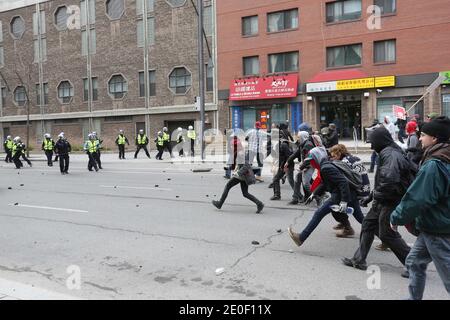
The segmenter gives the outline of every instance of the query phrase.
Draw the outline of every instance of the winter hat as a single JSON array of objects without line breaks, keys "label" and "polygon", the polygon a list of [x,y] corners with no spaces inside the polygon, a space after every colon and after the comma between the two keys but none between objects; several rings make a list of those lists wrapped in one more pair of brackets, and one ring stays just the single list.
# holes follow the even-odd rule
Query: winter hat
[{"label": "winter hat", "polygon": [[444,116],[440,116],[427,123],[425,123],[422,127],[422,132],[423,132],[428,135],[435,137],[441,142],[448,141],[450,138],[450,120],[448,117]]},{"label": "winter hat", "polygon": [[409,134],[414,134],[412,133],[416,132],[417,128],[417,123],[413,121],[411,121],[407,123],[406,128],[406,132]]}]

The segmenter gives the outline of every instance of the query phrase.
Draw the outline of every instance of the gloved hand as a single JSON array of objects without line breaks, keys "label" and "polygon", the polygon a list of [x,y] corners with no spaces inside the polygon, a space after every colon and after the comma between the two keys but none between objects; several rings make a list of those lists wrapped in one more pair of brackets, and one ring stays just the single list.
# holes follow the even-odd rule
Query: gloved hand
[{"label": "gloved hand", "polygon": [[310,204],[313,200],[314,198],[314,194],[312,194],[305,200],[304,204],[306,205]]},{"label": "gloved hand", "polygon": [[372,201],[372,197],[370,196],[366,197],[364,197],[364,198],[360,200],[360,205],[363,207],[367,207],[370,202]]},{"label": "gloved hand", "polygon": [[347,209],[348,207],[347,202],[345,202],[341,201],[339,205],[340,206],[339,211],[343,213],[347,213]]}]

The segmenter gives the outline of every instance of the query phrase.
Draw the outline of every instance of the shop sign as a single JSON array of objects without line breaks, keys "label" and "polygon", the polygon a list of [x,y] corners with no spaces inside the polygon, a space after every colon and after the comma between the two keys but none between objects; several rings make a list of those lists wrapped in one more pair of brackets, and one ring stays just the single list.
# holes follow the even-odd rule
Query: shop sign
[{"label": "shop sign", "polygon": [[338,91],[347,90],[366,89],[382,87],[390,87],[395,86],[395,76],[388,76],[384,77],[374,77],[343,80],[315,83],[307,83],[307,92],[310,93],[315,92]]},{"label": "shop sign", "polygon": [[267,99],[297,97],[298,79],[297,73],[284,76],[269,76],[265,78],[254,78],[239,80],[232,80],[230,87],[230,100],[248,100]]},{"label": "shop sign", "polygon": [[446,77],[444,78],[446,79],[442,80],[442,84],[450,84],[450,71],[444,71],[439,73],[441,74],[439,75]]},{"label": "shop sign", "polygon": [[312,83],[308,83],[307,86],[307,92],[317,92],[336,91],[337,89],[337,83],[336,81],[332,81],[330,82]]},{"label": "shop sign", "polygon": [[395,76],[388,76],[384,77],[375,77],[375,86],[376,88],[385,87],[391,87],[395,86]]},{"label": "shop sign", "polygon": [[373,77],[371,78],[352,79],[350,80],[341,80],[337,81],[337,90],[350,90],[359,89],[374,88],[375,82],[374,78]]}]

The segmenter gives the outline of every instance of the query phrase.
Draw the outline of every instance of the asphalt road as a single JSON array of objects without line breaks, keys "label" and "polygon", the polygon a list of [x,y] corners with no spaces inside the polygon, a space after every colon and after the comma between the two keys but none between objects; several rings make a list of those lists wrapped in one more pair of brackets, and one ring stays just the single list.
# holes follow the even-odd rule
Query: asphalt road
[{"label": "asphalt road", "polygon": [[[286,227],[293,226],[297,231],[307,224],[315,207],[287,206],[291,193],[287,182],[282,188],[282,201],[269,201],[273,190],[267,188],[270,174],[265,167],[265,182],[250,187],[250,191],[266,204],[263,214],[257,215],[255,206],[241,195],[239,186],[232,190],[221,211],[211,206],[211,200],[219,198],[226,181],[223,177],[223,164],[172,164],[166,161],[139,159],[118,160],[115,155],[104,154],[103,169],[99,173],[86,171],[86,155],[73,155],[69,176],[61,176],[58,166],[48,167],[44,161],[36,161],[32,168],[26,167],[19,171],[4,162],[0,167],[0,279],[27,285],[47,291],[85,299],[403,299],[407,297],[408,280],[399,277],[403,268],[392,253],[372,250],[367,262],[380,268],[379,288],[369,289],[367,283],[371,274],[343,266],[340,261],[342,256],[350,257],[357,248],[360,225],[351,217],[351,222],[357,232],[356,238],[340,239],[335,237],[332,227],[335,223],[331,216],[326,218],[302,247],[296,247],[287,234]],[[432,264],[428,272],[425,299],[449,299]],[[212,167],[213,171],[193,173],[191,168]],[[401,229],[408,243],[414,243],[414,238]],[[0,298],[9,296],[0,282]],[[224,268],[224,273],[216,274],[218,268]],[[18,293],[15,298],[23,299]]]}]

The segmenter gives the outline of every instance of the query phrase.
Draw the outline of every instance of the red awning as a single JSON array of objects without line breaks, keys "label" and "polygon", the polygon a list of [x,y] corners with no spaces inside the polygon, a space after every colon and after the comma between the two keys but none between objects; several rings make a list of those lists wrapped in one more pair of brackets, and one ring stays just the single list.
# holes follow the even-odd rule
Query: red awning
[{"label": "red awning", "polygon": [[357,69],[345,69],[343,70],[336,70],[320,72],[308,81],[308,83],[327,82],[329,81],[344,80],[362,78],[364,78],[368,77],[365,73]]}]

